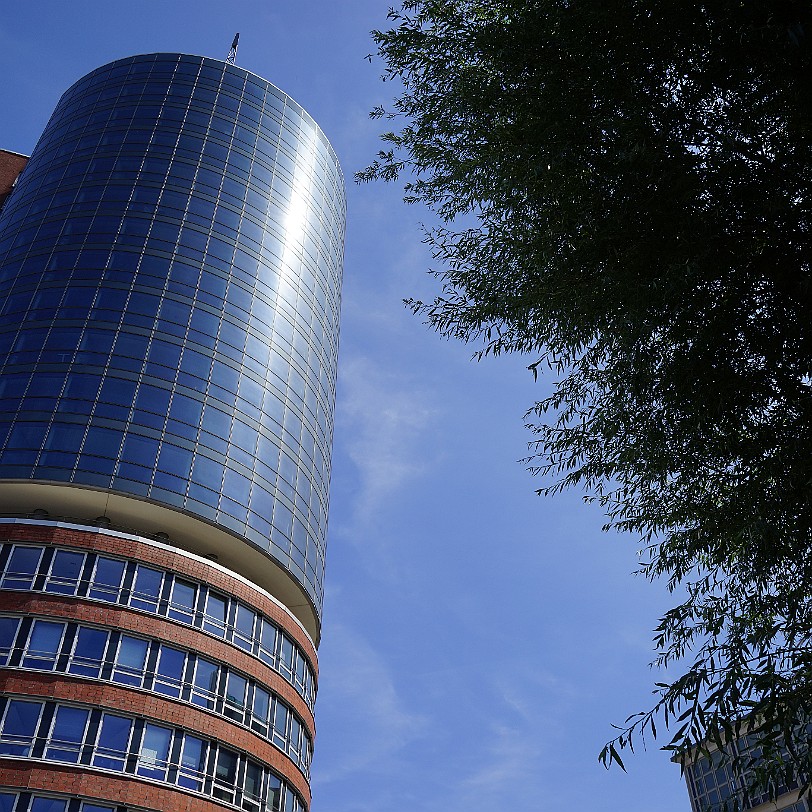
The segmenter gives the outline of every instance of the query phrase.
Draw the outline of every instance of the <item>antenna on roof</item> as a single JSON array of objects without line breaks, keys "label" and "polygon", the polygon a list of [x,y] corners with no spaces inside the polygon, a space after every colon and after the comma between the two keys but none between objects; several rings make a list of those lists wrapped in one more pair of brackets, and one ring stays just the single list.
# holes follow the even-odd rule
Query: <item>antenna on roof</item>
[{"label": "antenna on roof", "polygon": [[227,64],[235,64],[237,52],[239,37],[239,33],[236,33],[227,58]]}]

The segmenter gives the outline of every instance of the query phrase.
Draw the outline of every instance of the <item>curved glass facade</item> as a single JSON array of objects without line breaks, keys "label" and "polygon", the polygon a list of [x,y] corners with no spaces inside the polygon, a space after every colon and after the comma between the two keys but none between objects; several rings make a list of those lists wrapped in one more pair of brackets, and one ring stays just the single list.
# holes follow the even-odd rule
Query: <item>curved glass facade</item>
[{"label": "curved glass facade", "polygon": [[50,481],[117,491],[183,510],[229,530],[269,554],[302,586],[319,614],[322,593],[345,211],[343,181],[335,154],[318,127],[302,108],[270,83],[238,67],[206,58],[175,54],[130,57],[99,68],[76,83],[62,97],[12,195],[0,214],[0,479]]}]

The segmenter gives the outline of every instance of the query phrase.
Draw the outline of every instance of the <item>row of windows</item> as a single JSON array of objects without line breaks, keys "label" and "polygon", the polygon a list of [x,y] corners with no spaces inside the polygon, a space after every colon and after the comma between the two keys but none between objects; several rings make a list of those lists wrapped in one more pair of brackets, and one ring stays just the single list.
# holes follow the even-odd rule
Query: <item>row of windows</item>
[{"label": "row of windows", "polygon": [[[199,286],[216,291],[221,286],[226,302],[210,303],[196,289],[188,288],[177,293],[160,286],[168,283],[158,277],[125,271],[113,271],[122,281],[107,278],[112,274],[86,266],[54,280],[49,279],[55,275],[36,267],[30,277],[20,278],[3,301],[2,312],[7,318],[7,333],[12,334],[19,329],[19,322],[43,322],[43,328],[57,320],[76,330],[103,322],[156,331],[160,337],[180,347],[187,343],[199,345],[199,351],[208,354],[215,349],[233,367],[262,385],[272,372],[297,391],[306,391],[305,379],[323,405],[331,403],[334,391],[335,363],[334,338],[318,319],[313,320],[311,308],[300,299],[296,309],[282,306],[281,299],[275,299],[273,306],[256,298],[252,300],[252,315],[241,321],[242,315],[227,300],[250,295],[233,283],[226,290],[226,280],[206,272]],[[183,276],[187,267],[166,261],[169,289],[173,278]],[[290,375],[285,367],[273,368],[273,361],[291,363]],[[7,273],[17,274],[21,265],[12,262]],[[294,288],[280,276],[279,289]],[[297,375],[303,383],[296,387]],[[180,290],[186,283],[179,283],[176,288]]]},{"label": "row of windows", "polygon": [[282,797],[291,797],[291,812],[302,812],[304,805],[269,769],[239,753],[212,741],[195,736],[177,728],[167,728],[141,719],[76,705],[8,698],[1,701],[4,705],[0,722],[0,755],[80,765],[129,774],[177,786],[206,795],[245,810],[282,809]]},{"label": "row of windows", "polygon": [[[337,293],[315,277],[322,275],[324,263],[304,262],[292,252],[285,252],[285,258],[271,265],[261,263],[257,253],[238,250],[226,269],[208,263],[206,267],[134,250],[89,248],[81,252],[61,247],[46,264],[40,256],[23,261],[7,262],[0,274],[0,293],[17,292],[26,286],[42,282],[54,284],[67,293],[66,301],[52,304],[55,314],[61,314],[60,307],[66,311],[65,317],[80,318],[93,306],[102,308],[105,302],[73,301],[73,297],[88,295],[85,286],[94,287],[102,280],[111,288],[143,287],[167,295],[167,299],[212,308],[211,312],[224,313],[248,335],[262,341],[276,320],[285,319],[275,327],[291,341],[295,323],[304,338],[309,330],[321,339],[315,347],[315,351],[325,353],[327,362],[334,355],[339,302]],[[307,307],[313,309],[319,316],[304,323]]]},{"label": "row of windows", "polygon": [[[315,278],[327,264],[319,261],[320,252],[307,252],[285,237],[276,237],[271,231],[242,218],[239,229],[220,234],[191,225],[192,219],[169,220],[165,214],[156,215],[153,211],[134,216],[127,209],[109,204],[100,214],[86,213],[80,208],[54,214],[57,218],[42,225],[36,220],[29,219],[27,228],[15,229],[10,224],[3,227],[7,236],[0,241],[0,254],[8,261],[21,262],[26,256],[33,258],[56,251],[60,254],[69,254],[85,248],[98,254],[101,245],[114,245],[118,251],[129,247],[168,261],[173,258],[182,263],[193,263],[220,269],[249,265],[250,273],[238,272],[234,275],[272,301],[271,306],[258,297],[254,309],[254,324],[269,324],[278,311],[294,315],[301,330],[307,335],[316,332],[333,337],[335,323],[338,317],[338,296],[333,293],[333,287]],[[307,275],[315,288],[287,285],[290,278],[283,266],[292,262],[298,269],[309,268]],[[244,334],[244,314],[238,311],[236,315]],[[247,239],[248,231],[256,230],[257,240]],[[25,303],[15,299],[15,312]],[[283,300],[280,308],[276,301],[280,295]],[[220,300],[215,305],[220,311],[223,304]]]},{"label": "row of windows", "polygon": [[156,98],[165,93],[168,84],[176,85],[178,94],[192,98],[209,110],[219,94],[228,105],[230,117],[236,109],[234,102],[240,100],[245,118],[256,124],[262,120],[261,116],[283,119],[291,130],[291,136],[295,141],[306,140],[313,141],[322,160],[333,169],[340,185],[340,169],[333,149],[312,118],[293,100],[268,82],[234,67],[195,59],[182,55],[158,55],[156,62],[118,62],[100,68],[76,82],[63,96],[56,108],[55,119],[61,120],[76,103],[81,102],[96,91],[107,98],[124,103],[128,97]]},{"label": "row of windows", "polygon": [[[199,103],[192,86],[180,84],[164,84],[162,97],[157,104],[150,100],[131,98],[121,101],[99,101],[91,94],[84,96],[70,109],[59,111],[43,135],[30,164],[29,173],[37,172],[41,163],[53,168],[66,158],[110,151],[119,144],[114,138],[126,130],[126,142],[137,147],[139,154],[143,154],[148,144],[154,145],[153,155],[177,150],[193,160],[203,157],[207,164],[224,166],[227,159],[236,176],[244,180],[254,166],[256,180],[260,183],[274,173],[292,180],[293,176],[320,186],[321,196],[336,215],[343,206],[342,186],[337,165],[325,158],[313,137],[292,132],[289,119],[281,118],[276,110],[264,116],[262,123],[253,119],[251,107],[239,112],[218,109],[216,98],[214,105]],[[152,135],[153,130],[161,134],[156,139]]]},{"label": "row of windows", "polygon": [[[313,268],[319,268],[318,258],[320,254],[332,255],[337,249],[321,242],[320,220],[316,218],[315,223],[306,221],[307,207],[296,202],[305,198],[294,192],[290,212],[275,207],[269,215],[260,214],[260,224],[238,211],[232,215],[238,222],[229,227],[223,224],[224,215],[214,225],[186,219],[183,212],[176,212],[183,220],[170,220],[171,211],[160,211],[161,220],[155,220],[155,209],[139,214],[140,205],[134,212],[126,203],[107,203],[100,214],[76,209],[73,217],[63,218],[61,223],[53,220],[41,225],[38,219],[27,217],[19,230],[6,227],[9,237],[0,242],[0,253],[8,253],[9,257],[53,246],[64,248],[79,247],[84,243],[115,242],[121,244],[138,241],[150,252],[185,255],[197,260],[205,255],[230,264],[237,248],[274,257],[273,266],[288,252],[294,252]],[[105,184],[110,180],[142,188],[152,181],[156,196],[167,175],[154,175],[136,170],[122,170],[120,158],[114,170],[100,172],[99,157],[95,164],[79,162],[67,168],[76,174],[65,176],[62,169],[50,171],[42,180],[41,194],[51,184],[60,189],[72,181],[83,186]],[[192,189],[196,198],[217,194],[217,189],[198,189],[202,169],[196,173],[198,180]],[[231,196],[219,197],[220,215],[231,214],[227,201]],[[247,192],[243,191],[230,205],[242,210],[242,199]],[[24,187],[28,194],[32,193],[36,176],[32,175],[29,186]],[[167,180],[168,189],[174,186],[171,173]],[[229,181],[229,174],[221,174],[224,184]],[[218,175],[217,169],[210,169],[212,175]]]},{"label": "row of windows", "polygon": [[301,649],[275,624],[240,602],[212,590],[205,585],[143,564],[71,549],[4,544],[0,553],[0,589],[18,590],[75,596],[113,603],[165,617],[196,628],[225,640],[259,659],[289,681],[312,709],[315,701],[315,682],[312,671]]},{"label": "row of windows", "polygon": [[128,812],[127,807],[103,804],[93,801],[87,801],[75,796],[70,798],[47,795],[32,794],[28,792],[13,792],[0,787],[0,812]]},{"label": "row of windows", "polygon": [[[687,769],[690,794],[695,809],[701,812],[719,812],[737,800],[742,809],[750,809],[769,801],[769,794],[766,790],[754,793],[747,789],[754,781],[750,772],[741,773],[735,770],[723,753],[718,750],[714,751],[697,759]],[[727,750],[741,758],[746,763],[752,761],[757,764],[761,754],[756,735],[745,735],[727,746]],[[776,793],[779,797],[797,788],[796,782],[788,786],[782,785],[775,788]],[[808,812],[802,801],[786,808],[786,812]],[[812,736],[812,725],[808,725],[808,733]]]},{"label": "row of windows", "polygon": [[140,688],[184,701],[215,712],[253,730],[283,751],[308,775],[312,752],[312,743],[301,722],[288,705],[256,682],[231,669],[184,650],[166,644],[105,629],[43,619],[30,620],[12,616],[0,616],[0,666],[43,671],[53,671]]},{"label": "row of windows", "polygon": [[[299,404],[281,396],[275,388],[252,386],[251,381],[241,380],[230,391],[212,381],[203,395],[191,388],[171,387],[160,379],[113,368],[94,374],[84,367],[64,373],[55,362],[59,351],[44,351],[42,368],[51,357],[54,371],[30,371],[24,367],[4,366],[0,387],[0,410],[5,418],[0,421],[6,428],[17,412],[20,432],[0,436],[0,447],[100,454],[106,457],[161,470],[198,483],[219,491],[223,484],[224,455],[228,454],[236,464],[226,466],[269,491],[279,487],[292,501],[297,491],[303,498],[300,508],[305,518],[309,509],[318,514],[318,507],[311,503],[311,486],[325,508],[327,496],[326,468],[329,436],[321,434]],[[82,445],[88,420],[73,421],[71,415],[91,416],[115,421],[98,452]],[[80,327],[71,338],[82,346],[101,334],[106,344],[125,345],[132,336],[93,329],[82,333]],[[169,451],[174,460],[158,458],[161,429],[188,441],[167,439],[174,446],[186,447],[187,453]],[[200,472],[192,469],[192,453],[202,446],[217,452],[200,463]],[[249,508],[251,482],[244,482],[242,490],[226,495]],[[35,413],[44,413],[45,423],[54,418],[53,432],[64,434],[60,438],[46,436],[42,416]],[[150,346],[150,356],[158,356],[162,348],[155,340]],[[183,353],[182,369],[195,353],[187,347]],[[122,439],[135,447],[122,449]],[[111,425],[93,420],[92,425]],[[121,431],[130,422],[126,435]]]},{"label": "row of windows", "polygon": [[[259,437],[253,471],[244,468],[240,450],[247,455],[253,446],[249,440],[241,450],[238,431],[232,431],[232,444],[207,451],[205,447],[215,442],[217,427],[197,429],[191,426],[187,442],[169,433],[180,434],[185,424],[167,419],[166,433],[154,432],[131,422],[119,423],[98,416],[78,422],[67,422],[77,414],[60,414],[78,401],[64,399],[39,414],[24,408],[19,414],[25,421],[10,425],[0,421],[0,444],[5,440],[5,449],[0,456],[4,476],[57,481],[72,481],[131,493],[191,511],[247,538],[258,547],[267,550],[303,582],[317,604],[323,572],[326,495],[309,476],[311,468],[280,451],[279,442]],[[315,455],[326,468],[327,462],[319,452]],[[208,405],[206,417],[218,412]],[[249,432],[248,439],[256,441],[256,435]],[[31,421],[41,416],[41,423]]]},{"label": "row of windows", "polygon": [[[239,411],[255,422],[266,416],[282,425],[282,413],[286,405],[320,437],[324,437],[332,402],[334,381],[330,367],[322,367],[323,356],[309,345],[297,330],[289,337],[276,330],[262,341],[242,332],[240,359],[232,359],[228,350],[233,325],[223,322],[213,334],[201,331],[210,318],[219,321],[213,314],[138,290],[132,293],[105,288],[97,295],[99,305],[85,311],[80,318],[59,317],[59,324],[51,328],[50,321],[57,316],[53,307],[50,314],[27,307],[8,320],[9,328],[0,338],[5,353],[4,368],[12,375],[14,367],[26,364],[57,364],[63,367],[78,360],[105,367],[109,357],[113,367],[125,367],[133,380],[143,368],[164,382],[167,390],[176,382],[188,385],[199,401],[204,395],[219,398],[223,411]],[[155,299],[156,313],[150,316],[112,308],[118,292],[129,307],[135,307],[144,299]],[[187,325],[167,318],[177,306],[192,313]],[[253,370],[243,368],[249,358],[254,358]],[[196,423],[193,410],[185,422]],[[14,296],[6,300],[7,308],[13,307]],[[24,321],[25,330],[17,326]]]},{"label": "row of windows", "polygon": [[[335,194],[340,190],[329,180],[333,167],[320,160],[310,141],[286,145],[285,128],[273,127],[269,130],[247,126],[244,119],[219,117],[188,102],[183,108],[164,106],[158,110],[145,106],[84,108],[73,120],[69,119],[61,126],[73,124],[72,130],[58,140],[49,139],[51,146],[41,144],[27,170],[30,185],[25,195],[53,180],[48,174],[67,166],[62,178],[68,181],[78,173],[73,164],[89,163],[93,171],[115,170],[114,178],[122,177],[121,172],[139,171],[142,182],[162,183],[165,178],[190,181],[191,166],[201,166],[195,183],[217,192],[222,188],[231,191],[230,179],[247,187],[248,195],[236,189],[233,197],[247,201],[262,218],[268,210],[268,199],[273,193],[279,203],[286,206],[293,190],[306,186],[325,216],[324,248],[329,251],[331,242],[337,246],[341,237],[339,222],[343,200]],[[319,223],[315,219],[312,227],[319,229]]]}]

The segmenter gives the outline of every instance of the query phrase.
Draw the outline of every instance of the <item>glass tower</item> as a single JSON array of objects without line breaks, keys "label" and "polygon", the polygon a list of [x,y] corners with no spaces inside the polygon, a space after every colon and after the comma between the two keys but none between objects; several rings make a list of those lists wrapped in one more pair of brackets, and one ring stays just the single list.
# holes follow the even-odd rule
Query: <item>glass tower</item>
[{"label": "glass tower", "polygon": [[307,808],[327,513],[345,212],[343,179],[334,150],[306,111],[268,82],[232,64],[182,54],[154,54],[118,60],[87,75],[66,91],[0,213],[0,680],[0,812],[57,812],[235,808],[297,812]]}]

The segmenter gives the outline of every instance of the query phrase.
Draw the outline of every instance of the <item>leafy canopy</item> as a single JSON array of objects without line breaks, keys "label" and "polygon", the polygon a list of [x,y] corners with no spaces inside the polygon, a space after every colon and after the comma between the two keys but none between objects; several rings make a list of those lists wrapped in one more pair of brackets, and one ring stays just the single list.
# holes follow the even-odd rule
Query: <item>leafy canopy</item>
[{"label": "leafy canopy", "polygon": [[[376,109],[373,116],[393,121],[384,149],[358,180],[404,178],[406,201],[425,204],[441,223],[424,235],[441,267],[442,292],[433,302],[409,302],[440,333],[477,344],[479,354],[528,353],[533,371],[550,368],[558,374],[557,391],[532,409],[533,470],[558,475],[551,490],[578,485],[606,508],[608,526],[639,534],[646,544],[642,570],[651,579],[662,575],[684,600],[662,618],[656,632],[657,664],[680,664],[681,676],[657,687],[655,708],[634,717],[601,755],[604,763],[620,762],[619,752],[664,719],[673,734],[668,747],[683,757],[701,741],[736,737],[745,716],[751,729],[760,728],[768,768],[801,770],[810,756],[796,722],[812,712],[812,313],[810,209],[812,181],[812,10],[801,0],[657,0],[408,0],[390,12],[391,29],[373,32],[385,74],[399,89],[391,110]],[[770,744],[782,736],[790,745],[782,760]]]}]

